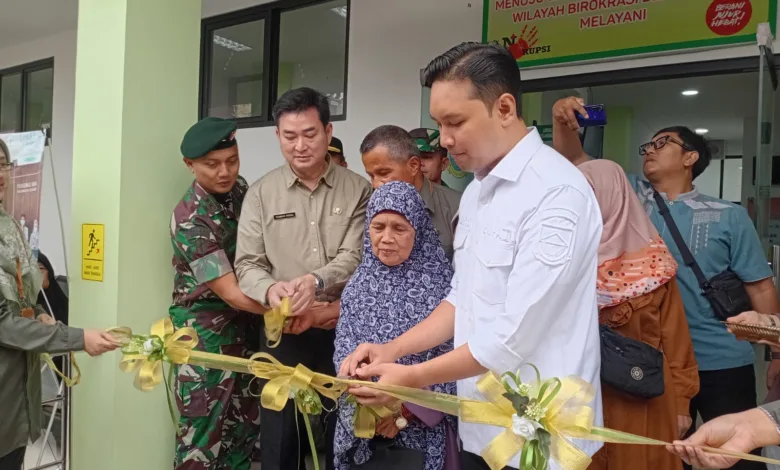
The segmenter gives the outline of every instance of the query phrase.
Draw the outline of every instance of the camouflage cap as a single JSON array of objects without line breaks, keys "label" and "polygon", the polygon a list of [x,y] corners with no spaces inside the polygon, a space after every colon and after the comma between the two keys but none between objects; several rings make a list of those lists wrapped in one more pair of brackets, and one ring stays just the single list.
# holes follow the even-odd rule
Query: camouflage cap
[{"label": "camouflage cap", "polygon": [[207,117],[193,125],[185,134],[182,141],[180,149],[183,156],[189,159],[197,159],[205,156],[208,152],[232,147],[236,144],[235,133],[237,126],[235,121],[214,117]]},{"label": "camouflage cap", "polygon": [[434,129],[419,128],[413,130],[409,133],[415,141],[418,148],[421,152],[437,152],[441,150],[440,141],[440,134],[438,130]]}]

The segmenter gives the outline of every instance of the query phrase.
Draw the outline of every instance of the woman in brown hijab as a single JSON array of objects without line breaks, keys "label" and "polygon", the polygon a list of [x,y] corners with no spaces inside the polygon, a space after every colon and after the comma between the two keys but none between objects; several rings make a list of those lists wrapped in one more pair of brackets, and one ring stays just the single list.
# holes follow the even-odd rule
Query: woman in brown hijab
[{"label": "woman in brown hijab", "polygon": [[[638,398],[602,384],[604,422],[606,427],[669,442],[681,437],[690,426],[689,401],[699,390],[698,373],[684,309],[675,278],[677,265],[635,194],[621,167],[609,160],[594,160],[579,166],[593,188],[601,210],[604,226],[598,252],[599,262],[597,281],[600,324],[606,324],[619,334],[646,343],[664,353],[665,394],[653,399]],[[594,457],[589,469],[624,470],[674,470],[682,468],[682,461],[661,447],[606,444]]]}]

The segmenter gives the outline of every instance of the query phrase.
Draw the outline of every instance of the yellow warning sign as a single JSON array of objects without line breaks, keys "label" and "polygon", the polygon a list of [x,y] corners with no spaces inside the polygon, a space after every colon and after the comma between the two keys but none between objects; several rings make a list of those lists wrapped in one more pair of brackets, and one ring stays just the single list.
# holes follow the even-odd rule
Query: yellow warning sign
[{"label": "yellow warning sign", "polygon": [[92,281],[103,282],[104,254],[104,224],[82,224],[82,279]]}]

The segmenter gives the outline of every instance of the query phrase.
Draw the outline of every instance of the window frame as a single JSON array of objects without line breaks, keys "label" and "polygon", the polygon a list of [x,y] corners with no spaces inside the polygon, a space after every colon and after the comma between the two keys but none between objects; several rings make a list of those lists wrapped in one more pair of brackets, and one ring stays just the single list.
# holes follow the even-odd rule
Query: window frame
[{"label": "window frame", "polygon": [[[36,61],[15,66],[0,70],[0,101],[2,98],[2,78],[7,75],[21,74],[21,80],[20,109],[18,118],[21,125],[21,129],[13,132],[26,132],[40,129],[27,129],[27,106],[29,94],[28,78],[30,74],[38,71],[52,69],[52,83],[54,79],[54,58],[50,57]],[[48,130],[48,137],[51,137],[53,121]],[[52,109],[54,104],[52,101]]]},{"label": "window frame", "polygon": [[[260,5],[203,19],[201,26],[201,35],[199,99],[198,111],[200,120],[207,117],[210,101],[213,42],[212,35],[217,30],[264,19],[263,68],[263,107],[261,115],[235,119],[238,128],[268,127],[275,125],[271,113],[278,94],[279,52],[282,13],[330,2],[334,0],[281,0]],[[346,0],[347,11],[345,39],[343,114],[331,115],[331,122],[343,121],[347,119],[349,48],[351,17],[351,0]]]}]

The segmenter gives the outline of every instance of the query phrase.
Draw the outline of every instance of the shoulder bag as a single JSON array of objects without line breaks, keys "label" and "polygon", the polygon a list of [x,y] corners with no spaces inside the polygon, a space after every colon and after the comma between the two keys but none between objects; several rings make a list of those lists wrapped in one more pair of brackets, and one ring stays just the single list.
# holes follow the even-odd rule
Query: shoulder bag
[{"label": "shoulder bag", "polygon": [[619,334],[606,325],[600,325],[601,363],[601,381],[618,390],[639,398],[650,399],[663,395],[665,390],[663,364],[663,353],[655,348],[645,343]]}]

